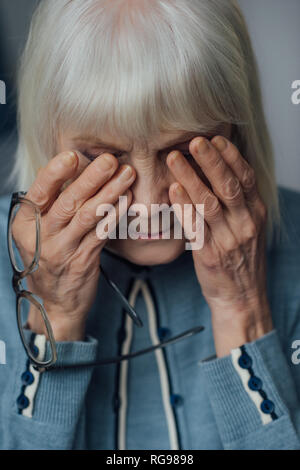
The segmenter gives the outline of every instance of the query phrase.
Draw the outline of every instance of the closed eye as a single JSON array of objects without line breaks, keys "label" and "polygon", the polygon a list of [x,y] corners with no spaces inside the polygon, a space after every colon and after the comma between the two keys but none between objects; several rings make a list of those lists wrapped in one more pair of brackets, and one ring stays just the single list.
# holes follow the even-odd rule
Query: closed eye
[{"label": "closed eye", "polygon": [[91,162],[95,160],[98,156],[100,156],[105,153],[107,153],[111,154],[117,158],[120,158],[122,155],[122,153],[103,152],[95,154],[89,153],[85,151],[82,151],[83,155],[91,161]]},{"label": "closed eye", "polygon": [[[104,153],[108,153],[106,152],[104,152],[95,154],[89,153],[85,151],[82,151],[83,155],[91,161],[91,162],[95,160],[96,158]],[[194,159],[191,153],[180,150],[180,151],[187,160],[192,160]],[[116,153],[108,152],[111,154],[115,156],[116,158],[120,158],[122,155],[122,153]]]},{"label": "closed eye", "polygon": [[[121,152],[114,152],[116,153],[110,152],[103,152],[95,154],[87,152],[88,151],[82,151],[83,155],[91,161],[91,162],[95,160],[96,158],[104,153],[109,153],[113,155],[117,158],[122,158],[120,157],[124,154]],[[193,155],[189,152],[181,150],[179,150],[182,154],[187,160],[193,161],[194,159]]]}]

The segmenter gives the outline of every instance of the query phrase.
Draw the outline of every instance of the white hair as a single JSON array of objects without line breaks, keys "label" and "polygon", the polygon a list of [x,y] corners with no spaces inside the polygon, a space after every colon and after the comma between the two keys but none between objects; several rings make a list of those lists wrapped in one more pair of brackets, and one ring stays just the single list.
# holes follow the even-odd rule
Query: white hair
[{"label": "white hair", "polygon": [[35,13],[20,68],[18,107],[19,141],[15,164],[11,178],[16,180],[17,190],[27,190],[35,178],[39,167],[44,166],[57,152],[58,133],[69,127],[97,135],[105,130],[131,140],[145,139],[160,131],[177,130],[206,132],[223,123],[231,123],[235,131],[232,139],[244,157],[255,170],[259,192],[268,210],[268,234],[280,221],[279,205],[274,166],[273,152],[264,114],[256,62],[244,18],[235,0],[42,0]]}]

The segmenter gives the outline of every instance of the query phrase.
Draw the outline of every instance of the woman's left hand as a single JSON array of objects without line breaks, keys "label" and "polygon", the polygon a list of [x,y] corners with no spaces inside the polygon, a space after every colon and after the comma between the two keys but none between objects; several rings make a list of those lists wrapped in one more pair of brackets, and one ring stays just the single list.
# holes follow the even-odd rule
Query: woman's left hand
[{"label": "woman's left hand", "polygon": [[[204,296],[211,310],[214,337],[217,357],[228,355],[231,350],[260,337],[273,329],[272,320],[267,296],[266,277],[266,258],[265,253],[267,210],[260,197],[256,185],[254,171],[231,142],[222,136],[216,136],[210,141],[202,137],[196,137],[191,141],[189,149],[198,167],[192,167],[180,151],[173,151],[168,155],[167,162],[170,169],[177,181],[170,186],[169,196],[172,204],[180,204],[183,210],[183,204],[192,204],[195,217],[196,204],[204,204],[204,247],[192,251],[196,273]],[[198,164],[209,183],[205,184],[199,175]]]}]

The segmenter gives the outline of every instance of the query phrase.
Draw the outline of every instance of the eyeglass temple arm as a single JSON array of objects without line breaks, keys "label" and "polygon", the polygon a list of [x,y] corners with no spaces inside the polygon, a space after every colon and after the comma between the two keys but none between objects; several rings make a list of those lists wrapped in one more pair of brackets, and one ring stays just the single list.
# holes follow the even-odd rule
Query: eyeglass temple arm
[{"label": "eyeglass temple arm", "polygon": [[47,369],[48,371],[55,370],[60,370],[74,368],[89,367],[94,366],[105,365],[114,363],[118,363],[125,360],[131,359],[138,356],[151,352],[157,349],[162,348],[168,345],[176,342],[180,340],[199,333],[205,330],[204,326],[197,326],[171,338],[165,341],[141,350],[125,355],[118,356],[114,357],[103,358],[102,360],[91,363],[65,364],[49,366],[41,369]]},{"label": "eyeglass temple arm", "polygon": [[104,278],[110,287],[114,290],[121,302],[124,308],[129,315],[137,326],[139,327],[143,327],[143,324],[141,319],[135,310],[129,303],[116,284],[110,279],[105,271],[101,265],[100,264],[100,269],[104,277]]}]

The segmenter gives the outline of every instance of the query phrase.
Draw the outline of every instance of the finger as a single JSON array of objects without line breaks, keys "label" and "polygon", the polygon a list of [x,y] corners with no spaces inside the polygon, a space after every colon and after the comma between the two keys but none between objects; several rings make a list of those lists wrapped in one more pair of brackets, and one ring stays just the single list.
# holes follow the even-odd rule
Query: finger
[{"label": "finger", "polygon": [[[175,212],[176,216],[184,231],[185,237],[192,242],[196,239],[197,243],[193,245],[199,250],[202,249],[204,242],[208,243],[211,237],[211,233],[207,224],[203,218],[203,214],[198,206],[195,207],[186,191],[182,185],[177,182],[171,185],[169,189],[169,197]],[[186,210],[191,207],[193,210]]]},{"label": "finger", "polygon": [[212,139],[211,143],[216,147],[226,162],[232,170],[239,180],[242,187],[244,193],[244,197],[247,203],[255,204],[259,196],[257,190],[254,170],[242,156],[236,146],[223,136],[217,136]]},{"label": "finger", "polygon": [[47,226],[49,230],[49,234],[53,234],[57,232],[67,225],[76,213],[88,199],[92,197],[114,174],[118,167],[118,161],[112,154],[103,154],[90,163],[76,180],[71,183],[59,196],[52,206],[47,215]]},{"label": "finger", "polygon": [[46,213],[49,211],[52,205],[56,200],[59,197],[60,193],[64,191],[72,182],[76,180],[89,164],[90,163],[88,159],[79,151],[78,150],[74,150],[78,158],[78,164],[76,169],[74,173],[71,178],[70,178],[55,192],[51,198],[47,207],[44,211]]},{"label": "finger", "polygon": [[80,248],[78,248],[81,252],[85,252],[88,256],[90,252],[98,248],[102,248],[106,243],[112,234],[115,238],[115,230],[121,217],[125,216],[132,201],[132,192],[128,189],[123,196],[125,197],[121,202],[119,201],[113,206],[115,211],[112,211],[97,224],[97,226],[90,230],[82,239],[80,244]]},{"label": "finger", "polygon": [[74,174],[71,178],[66,181],[60,189],[60,192],[64,191],[73,181],[75,181],[86,168],[90,163],[90,159],[89,161],[80,151],[76,150],[74,150],[74,151],[78,157],[78,165],[76,170]]},{"label": "finger", "polygon": [[72,151],[70,152],[64,152],[52,158],[46,166],[39,169],[35,180],[27,192],[26,198],[33,202],[41,211],[45,210],[57,192],[61,187],[76,171],[78,164],[78,155]]},{"label": "finger", "polygon": [[245,201],[248,210],[241,211],[240,215],[241,225],[246,235],[254,233],[255,235],[256,230],[255,223],[262,223],[266,218],[267,214],[266,209],[259,195],[256,183],[255,172],[253,168],[249,164],[242,156],[236,146],[223,136],[216,136],[211,142],[218,150],[226,162],[228,164],[239,180],[242,188]]},{"label": "finger", "polygon": [[216,196],[220,199],[227,209],[238,217],[242,211],[247,210],[247,207],[244,198],[241,184],[238,178],[224,159],[216,147],[203,137],[197,137],[191,142],[190,147],[192,154],[204,173],[208,179]]},{"label": "finger", "polygon": [[[255,233],[255,224],[244,196],[243,188],[239,178],[213,143],[218,142],[218,139],[212,139],[213,144],[203,137],[194,139],[191,145],[191,151],[210,182],[214,192],[223,203],[227,209],[226,214],[227,223],[236,239],[242,242],[250,235]],[[220,139],[226,139],[220,136]]]},{"label": "finger", "polygon": [[101,209],[105,209],[105,206],[116,204],[120,196],[126,192],[132,184],[136,176],[134,168],[128,165],[123,165],[119,170],[101,189],[97,194],[84,203],[74,216],[70,222],[65,228],[64,231],[66,238],[70,240],[70,243],[78,243],[84,235],[95,227],[103,217],[101,214]]},{"label": "finger", "polygon": [[169,154],[167,158],[167,163],[175,178],[185,189],[193,204],[204,204],[204,216],[205,220],[208,225],[217,244],[224,247],[225,249],[229,249],[236,244],[236,240],[229,226],[221,205],[217,197],[203,182],[179,151],[174,151]]},{"label": "finger", "polygon": [[222,209],[217,197],[213,193],[203,182],[199,177],[195,171],[179,151],[174,151],[169,154],[167,158],[167,163],[176,180],[184,187],[193,204],[205,204],[206,220],[210,226],[218,225],[224,222],[224,217]]}]

